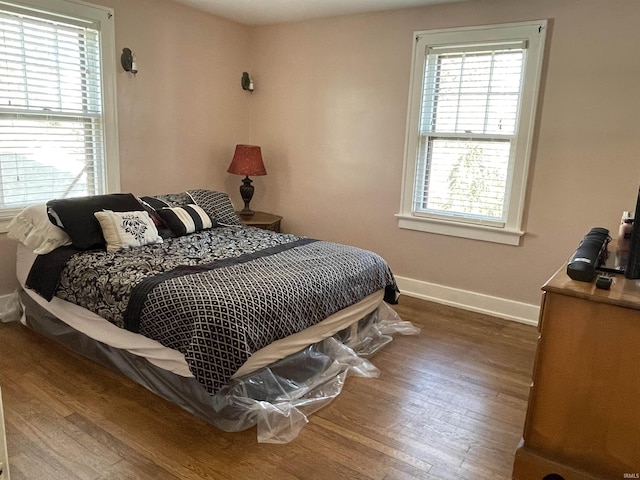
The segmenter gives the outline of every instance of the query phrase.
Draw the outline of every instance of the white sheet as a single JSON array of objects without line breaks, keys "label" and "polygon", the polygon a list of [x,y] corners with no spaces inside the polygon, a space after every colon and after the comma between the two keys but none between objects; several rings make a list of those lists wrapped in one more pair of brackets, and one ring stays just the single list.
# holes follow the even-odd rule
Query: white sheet
[{"label": "white sheet", "polygon": [[[193,377],[182,354],[176,350],[165,347],[156,341],[135,333],[119,328],[96,314],[79,306],[56,297],[49,302],[24,285],[36,256],[31,250],[22,244],[18,244],[16,269],[18,281],[29,296],[42,307],[65,323],[93,339],[119,349],[124,349],[136,355],[143,357],[156,366],[185,377]],[[308,345],[319,342],[352,325],[369,313],[375,310],[383,300],[384,292],[382,290],[367,297],[362,301],[331,316],[319,323],[303,331],[281,340],[277,341],[253,354],[234,376],[244,375],[300,350]]]}]

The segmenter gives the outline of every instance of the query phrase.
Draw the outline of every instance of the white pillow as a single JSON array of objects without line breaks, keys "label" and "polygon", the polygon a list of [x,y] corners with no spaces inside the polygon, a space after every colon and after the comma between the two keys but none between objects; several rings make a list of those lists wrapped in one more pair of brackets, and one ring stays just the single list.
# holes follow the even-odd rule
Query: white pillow
[{"label": "white pillow", "polygon": [[146,211],[115,212],[107,211],[95,212],[94,215],[99,222],[107,245],[107,251],[112,252],[125,248],[135,247],[163,242],[153,221]]},{"label": "white pillow", "polygon": [[45,204],[36,204],[27,207],[13,218],[8,227],[8,237],[12,239],[20,242],[32,249],[35,254],[47,254],[61,246],[71,245],[71,240],[65,231],[51,222],[47,215],[47,208]]}]

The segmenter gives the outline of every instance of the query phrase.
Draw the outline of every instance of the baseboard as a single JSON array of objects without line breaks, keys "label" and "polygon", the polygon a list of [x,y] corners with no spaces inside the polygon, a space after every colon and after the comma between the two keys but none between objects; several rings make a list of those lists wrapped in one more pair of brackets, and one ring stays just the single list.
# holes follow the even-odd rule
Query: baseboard
[{"label": "baseboard", "polygon": [[539,306],[473,292],[403,277],[395,277],[402,294],[459,308],[531,325],[538,326]]},{"label": "baseboard", "polygon": [[[535,326],[538,322],[539,306],[473,292],[403,277],[395,277],[402,294],[459,308]],[[0,295],[0,321],[6,322],[18,320],[21,312],[16,292],[5,295]]]},{"label": "baseboard", "polygon": [[17,291],[12,293],[3,295],[0,295],[0,322],[7,322],[16,321],[20,319],[21,313],[21,309],[19,301]]}]

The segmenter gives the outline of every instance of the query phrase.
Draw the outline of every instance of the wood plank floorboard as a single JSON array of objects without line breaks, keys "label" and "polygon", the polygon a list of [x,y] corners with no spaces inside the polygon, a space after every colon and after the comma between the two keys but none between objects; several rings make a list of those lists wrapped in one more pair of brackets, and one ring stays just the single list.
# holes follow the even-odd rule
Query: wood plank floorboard
[{"label": "wood plank floorboard", "polygon": [[509,480],[515,451],[522,434],[538,332],[532,327],[404,296],[394,308],[402,318],[421,328],[420,336],[398,336],[370,359],[381,371],[379,379],[348,378],[342,393],[332,403],[309,417],[309,423],[294,441],[285,445],[257,444],[255,428],[239,433],[225,433],[144,389],[125,377],[80,356],[17,323],[0,324],[0,383],[3,395],[11,480],[71,480],[278,479],[342,479],[387,480],[432,479]]}]

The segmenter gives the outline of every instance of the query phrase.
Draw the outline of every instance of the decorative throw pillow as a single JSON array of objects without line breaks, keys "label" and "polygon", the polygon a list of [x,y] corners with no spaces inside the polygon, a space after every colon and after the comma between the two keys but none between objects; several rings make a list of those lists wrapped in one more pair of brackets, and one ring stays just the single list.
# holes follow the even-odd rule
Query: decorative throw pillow
[{"label": "decorative throw pillow", "polygon": [[156,210],[165,223],[177,237],[205,229],[212,228],[214,223],[207,213],[200,207],[194,204],[190,204],[177,207],[172,207]]},{"label": "decorative throw pillow", "polygon": [[203,189],[188,190],[188,192],[194,202],[198,205],[210,216],[215,219],[218,224],[226,226],[241,226],[243,225],[235,211],[228,194],[221,192]]},{"label": "decorative throw pillow", "polygon": [[27,207],[19,213],[12,219],[7,228],[7,233],[9,238],[19,241],[28,247],[32,249],[35,254],[43,255],[51,252],[60,246],[71,245],[71,240],[64,230],[50,222],[47,213],[47,207],[44,203],[32,205]]},{"label": "decorative throw pillow", "polygon": [[166,206],[172,207],[176,207],[188,204],[193,203],[191,198],[188,192],[182,192],[178,193],[172,193],[155,195],[152,197],[166,204]]},{"label": "decorative throw pillow", "polygon": [[179,206],[183,204],[187,204],[192,203],[191,199],[179,205],[173,205],[157,197],[151,196],[143,196],[139,198],[139,199],[143,205],[154,210],[158,210],[164,208],[175,206]]},{"label": "decorative throw pillow", "polygon": [[104,248],[105,242],[99,223],[93,213],[106,210],[118,212],[141,211],[145,210],[135,196],[130,193],[125,194],[111,194],[53,200],[47,202],[48,214],[52,223],[64,229],[71,239],[73,246],[80,249]]},{"label": "decorative throw pillow", "polygon": [[99,221],[106,243],[107,251],[114,252],[121,249],[141,246],[149,244],[162,243],[163,241],[159,234],[152,219],[146,211],[114,212],[110,211],[94,212],[95,218]]},{"label": "decorative throw pillow", "polygon": [[138,198],[145,211],[149,214],[155,225],[158,230],[159,235],[164,239],[176,237],[167,226],[162,218],[157,212],[158,209],[169,207],[167,203],[152,197],[143,196]]}]

